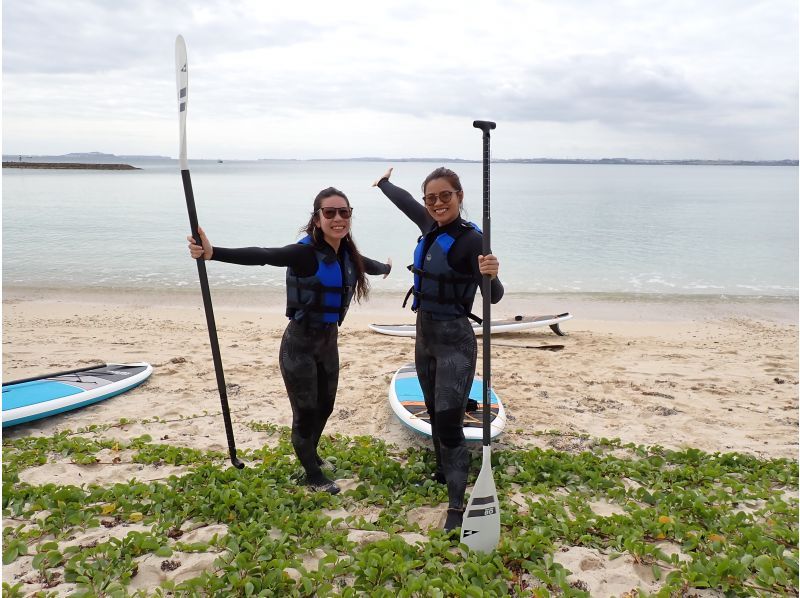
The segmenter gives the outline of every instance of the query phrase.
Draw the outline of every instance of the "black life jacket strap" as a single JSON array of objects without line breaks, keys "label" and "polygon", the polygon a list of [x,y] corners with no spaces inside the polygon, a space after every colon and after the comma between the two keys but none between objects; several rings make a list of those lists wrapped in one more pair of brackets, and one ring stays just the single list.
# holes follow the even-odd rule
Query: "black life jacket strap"
[{"label": "black life jacket strap", "polygon": [[438,281],[441,284],[443,280],[452,284],[466,284],[474,282],[474,278],[466,275],[455,275],[448,276],[441,274],[435,274],[421,270],[409,264],[408,268],[412,273],[421,277]]},{"label": "black life jacket strap", "polygon": [[445,298],[438,295],[427,294],[414,291],[412,286],[412,289],[409,293],[421,300],[427,300],[435,302],[441,304],[445,304],[449,305],[452,304],[466,306],[469,304],[461,299],[455,298]]},{"label": "black life jacket strap", "polygon": [[293,301],[289,301],[286,306],[290,309],[300,309],[309,312],[332,313],[339,313],[341,308],[314,304],[305,304]]},{"label": "black life jacket strap", "polygon": [[414,288],[412,285],[408,291],[405,296],[402,305],[403,308],[405,308],[409,298],[414,292]]},{"label": "black life jacket strap", "polygon": [[294,287],[300,290],[307,290],[316,291],[320,293],[330,292],[333,293],[343,293],[347,291],[347,287],[335,286],[337,287],[326,286],[319,283],[307,283],[294,280],[289,280],[286,284],[290,287]]}]

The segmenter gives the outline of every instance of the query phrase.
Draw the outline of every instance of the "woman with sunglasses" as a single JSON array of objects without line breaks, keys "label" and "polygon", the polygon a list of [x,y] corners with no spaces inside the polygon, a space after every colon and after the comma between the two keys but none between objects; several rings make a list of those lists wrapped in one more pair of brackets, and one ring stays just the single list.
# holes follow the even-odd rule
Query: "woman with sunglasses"
[{"label": "woman with sunglasses", "polygon": [[435,481],[447,484],[449,503],[444,529],[450,531],[461,526],[470,458],[463,431],[464,418],[477,360],[477,343],[469,318],[479,320],[471,312],[475,295],[484,274],[491,277],[491,299],[494,304],[503,297],[504,289],[498,278],[499,262],[494,255],[482,255],[482,234],[477,226],[461,218],[461,210],[464,194],[458,174],[442,166],[429,174],[422,185],[423,201],[418,203],[406,190],[389,183],[392,167],[374,184],[422,231],[414,255],[414,264],[408,268],[414,273],[414,285],[406,296],[413,295],[412,310],[417,311],[415,355],[416,368],[430,420],[436,459]]},{"label": "woman with sunglasses", "polygon": [[291,440],[297,457],[306,472],[307,482],[314,490],[337,494],[341,489],[321,471],[326,462],[319,456],[317,449],[324,427],[333,410],[338,385],[339,363],[337,339],[339,326],[343,322],[352,298],[359,302],[368,297],[369,283],[365,275],[388,275],[391,270],[391,260],[384,264],[361,255],[350,234],[352,209],[345,194],[332,187],[321,191],[314,200],[313,211],[304,231],[305,235],[298,243],[278,248],[249,247],[232,249],[212,246],[202,229],[198,228],[202,246],[196,244],[192,237],[188,237],[191,257],[244,265],[266,265],[286,267],[287,316],[290,320],[281,340],[279,363],[293,413]]}]

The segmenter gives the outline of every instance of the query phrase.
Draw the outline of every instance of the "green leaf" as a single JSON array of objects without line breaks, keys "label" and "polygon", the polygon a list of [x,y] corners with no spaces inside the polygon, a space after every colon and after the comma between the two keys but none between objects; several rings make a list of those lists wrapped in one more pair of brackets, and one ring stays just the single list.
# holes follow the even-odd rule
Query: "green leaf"
[{"label": "green leaf", "polygon": [[13,543],[3,552],[3,564],[6,565],[10,564],[16,560],[19,555],[19,548],[17,544]]},{"label": "green leaf", "polygon": [[765,572],[771,569],[772,565],[772,558],[768,555],[763,554],[757,557],[756,557],[753,563],[756,569],[760,571]]}]

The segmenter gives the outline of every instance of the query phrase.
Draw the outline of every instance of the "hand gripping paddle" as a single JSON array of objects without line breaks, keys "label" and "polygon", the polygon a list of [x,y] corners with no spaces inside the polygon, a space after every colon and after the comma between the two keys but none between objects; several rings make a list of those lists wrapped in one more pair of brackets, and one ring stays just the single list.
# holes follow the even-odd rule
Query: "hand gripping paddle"
[{"label": "hand gripping paddle", "polygon": [[[177,35],[175,55],[180,129],[180,166],[192,237],[201,245],[198,229],[198,222],[187,158],[186,133],[186,122],[188,98],[188,67],[186,45],[182,35]],[[237,457],[234,437],[227,398],[227,394],[209,286],[204,259],[202,256],[196,260],[211,346],[227,439],[231,463],[240,470],[244,465]]]},{"label": "hand gripping paddle", "polygon": [[[490,414],[491,373],[491,278],[487,275],[483,275],[481,291],[483,302],[483,444],[482,465],[465,511],[461,531],[461,542],[474,551],[487,553],[493,551],[499,542],[500,532],[500,516],[499,501],[493,477],[491,461]],[[474,121],[473,126],[483,131],[483,255],[490,255],[490,195],[489,191],[490,137],[490,130],[495,129],[496,123],[487,121]]]}]

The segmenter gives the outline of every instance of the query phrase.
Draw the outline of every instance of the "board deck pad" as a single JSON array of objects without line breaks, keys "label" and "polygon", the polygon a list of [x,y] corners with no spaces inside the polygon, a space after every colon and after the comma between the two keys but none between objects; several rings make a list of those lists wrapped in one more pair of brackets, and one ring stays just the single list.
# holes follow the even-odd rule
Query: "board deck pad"
[{"label": "board deck pad", "polygon": [[[403,423],[414,430],[431,437],[430,418],[424,402],[424,398],[414,364],[408,364],[397,370],[390,385],[389,400],[392,410]],[[483,382],[481,377],[476,375],[469,393],[470,404],[464,418],[464,432],[467,440],[483,440]],[[505,425],[505,411],[501,401],[492,389],[490,396],[490,434],[493,438],[501,433]],[[471,410],[472,405],[476,408]]]},{"label": "board deck pad", "polygon": [[[565,335],[560,329],[559,324],[573,318],[572,314],[567,312],[557,315],[525,316],[519,315],[512,318],[491,320],[491,334],[522,331],[545,326],[549,326],[554,333],[561,336]],[[374,331],[383,334],[394,336],[414,337],[416,333],[416,325],[412,323],[405,324],[369,324],[369,328]],[[477,336],[483,335],[483,327],[475,322],[471,322],[473,330]]]},{"label": "board deck pad", "polygon": [[146,380],[152,372],[152,366],[146,363],[108,364],[77,371],[43,375],[39,377],[3,383],[2,390],[2,428],[9,427],[82,407],[117,395],[133,388]]}]

